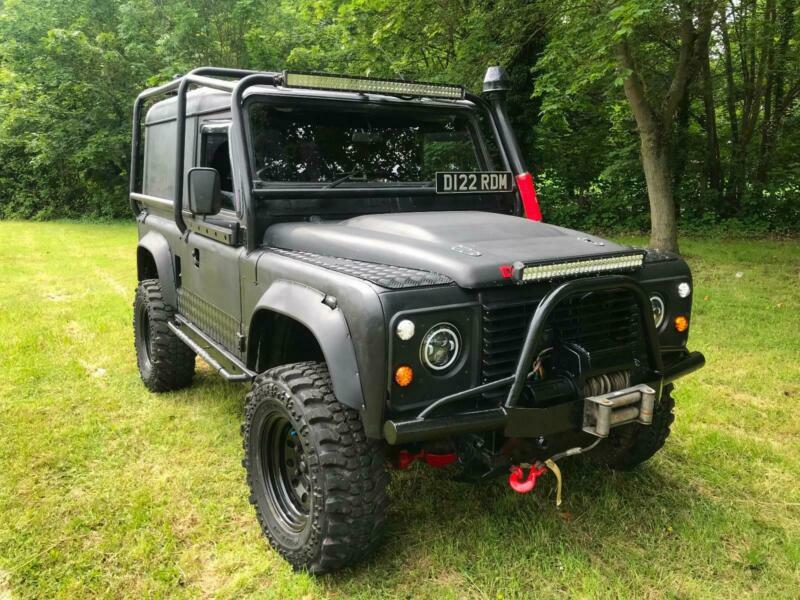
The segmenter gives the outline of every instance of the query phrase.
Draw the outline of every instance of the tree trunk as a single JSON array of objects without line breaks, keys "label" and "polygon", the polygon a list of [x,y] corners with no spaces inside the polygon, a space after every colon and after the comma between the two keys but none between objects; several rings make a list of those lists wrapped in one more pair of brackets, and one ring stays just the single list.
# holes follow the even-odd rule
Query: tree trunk
[{"label": "tree trunk", "polygon": [[760,196],[762,191],[766,188],[768,181],[768,177],[772,151],[774,143],[774,131],[773,108],[772,104],[774,84],[770,81],[767,87],[764,104],[764,115],[761,127],[761,134],[760,149],[754,181],[757,192],[757,196]]},{"label": "tree trunk", "polygon": [[670,168],[671,135],[676,112],[685,101],[684,116],[688,116],[687,89],[698,61],[697,52],[707,46],[713,12],[713,3],[707,6],[697,14],[690,11],[690,3],[680,4],[680,46],[669,86],[659,106],[654,106],[647,97],[643,81],[627,39],[621,39],[615,47],[619,66],[624,73],[623,87],[636,123],[641,143],[641,158],[647,186],[651,217],[651,229],[650,246],[662,250],[678,252],[676,204],[673,193],[673,175]]},{"label": "tree trunk", "polygon": [[767,185],[773,156],[777,139],[780,133],[785,113],[791,105],[791,100],[784,98],[785,75],[787,66],[786,57],[794,31],[794,12],[797,4],[795,0],[783,0],[777,10],[773,7],[772,19],[773,25],[777,30],[779,40],[777,47],[771,46],[768,61],[768,80],[764,100],[764,115],[762,123],[762,136],[758,163],[756,171],[755,180],[759,190],[763,190]]},{"label": "tree trunk", "polygon": [[676,215],[669,161],[669,146],[657,132],[645,132],[640,130],[641,144],[641,158],[647,186],[651,217],[651,233],[649,246],[656,249],[675,252],[679,252],[677,237]]},{"label": "tree trunk", "polygon": [[726,83],[726,105],[730,126],[730,138],[732,155],[728,180],[725,193],[725,202],[720,212],[723,216],[730,217],[738,213],[741,187],[740,182],[744,174],[740,170],[744,161],[744,154],[739,133],[739,118],[737,114],[735,102],[736,90],[734,80],[734,73],[731,46],[727,28],[726,17],[724,10],[721,16],[720,29],[722,36],[724,52]]},{"label": "tree trunk", "polygon": [[754,183],[757,191],[756,195],[760,196],[767,182],[767,162],[766,157],[770,143],[772,122],[773,96],[775,84],[775,71],[774,67],[775,51],[773,40],[775,34],[776,20],[775,1],[767,2],[765,13],[765,36],[767,48],[766,69],[766,84],[763,103],[763,116],[761,128],[760,150],[754,179]]},{"label": "tree trunk", "polygon": [[672,178],[673,196],[675,203],[676,214],[680,214],[680,198],[683,180],[688,162],[689,133],[690,99],[689,88],[687,86],[678,108],[677,117],[675,123],[675,132],[672,144],[671,164],[673,173]]},{"label": "tree trunk", "polygon": [[[691,51],[685,38],[681,53],[682,59],[676,69],[674,78],[665,100],[661,116],[657,115],[647,100],[641,78],[637,72],[626,41],[620,42],[616,48],[620,66],[628,72],[623,82],[623,88],[636,122],[641,144],[641,158],[647,187],[651,218],[651,228],[650,247],[667,251],[678,252],[676,214],[669,157],[671,147],[670,138],[675,111],[687,85],[690,71],[689,58]],[[688,29],[683,33],[688,36]]]},{"label": "tree trunk", "polygon": [[708,183],[708,187],[716,193],[718,198],[722,195],[722,173],[719,142],[717,127],[716,109],[714,97],[713,82],[711,76],[709,53],[707,45],[704,52],[700,57],[701,64],[702,88],[705,117],[706,143],[706,160]]}]

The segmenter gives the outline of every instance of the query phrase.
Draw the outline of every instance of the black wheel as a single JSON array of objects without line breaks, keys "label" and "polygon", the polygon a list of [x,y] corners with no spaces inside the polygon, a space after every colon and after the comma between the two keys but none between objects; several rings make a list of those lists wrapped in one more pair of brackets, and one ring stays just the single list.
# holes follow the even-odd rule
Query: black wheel
[{"label": "black wheel", "polygon": [[134,303],[134,317],[133,321],[138,368],[143,382],[148,389],[154,392],[162,392],[180,389],[191,384],[195,368],[195,353],[182,342],[166,325],[174,316],[176,310],[165,302],[158,280],[142,280],[137,288]]},{"label": "black wheel", "polygon": [[314,573],[324,573],[345,567],[367,555],[376,547],[382,533],[388,502],[386,491],[388,476],[384,467],[384,453],[381,443],[365,438],[359,413],[337,402],[333,394],[329,375],[325,364],[307,362],[273,368],[258,377],[247,397],[243,427],[244,465],[250,490],[250,501],[254,506],[262,529],[272,546],[296,569],[304,569]]},{"label": "black wheel", "polygon": [[653,422],[649,425],[644,425],[633,423],[613,429],[607,440],[594,452],[587,455],[596,463],[602,464],[618,470],[630,470],[651,458],[657,452],[662,448],[670,434],[670,428],[674,420],[674,410],[675,402],[671,395],[672,385],[665,387],[661,400],[654,409]]}]

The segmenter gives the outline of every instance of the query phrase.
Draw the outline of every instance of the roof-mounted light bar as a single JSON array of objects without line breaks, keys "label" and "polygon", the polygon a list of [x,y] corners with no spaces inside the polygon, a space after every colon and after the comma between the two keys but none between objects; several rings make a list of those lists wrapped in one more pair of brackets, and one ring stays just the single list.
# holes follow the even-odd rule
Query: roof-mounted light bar
[{"label": "roof-mounted light bar", "polygon": [[641,268],[644,258],[644,252],[639,252],[599,258],[588,258],[565,262],[535,265],[527,265],[523,263],[515,263],[513,276],[520,283],[547,281],[574,276],[626,271],[631,271]]},{"label": "roof-mounted light bar", "polygon": [[451,99],[464,99],[464,88],[457,85],[370,78],[355,76],[315,73],[283,72],[283,83],[285,87],[338,91],[381,94],[397,96],[412,96]]}]

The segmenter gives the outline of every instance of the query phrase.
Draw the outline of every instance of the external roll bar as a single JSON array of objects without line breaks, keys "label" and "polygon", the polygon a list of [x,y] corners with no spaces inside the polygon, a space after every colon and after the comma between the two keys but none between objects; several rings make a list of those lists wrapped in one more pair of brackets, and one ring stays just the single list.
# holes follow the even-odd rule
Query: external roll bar
[{"label": "external roll bar", "polygon": [[139,182],[141,176],[139,167],[141,152],[142,124],[142,110],[147,100],[177,92],[176,137],[176,162],[174,210],[176,224],[182,233],[187,229],[182,215],[184,171],[183,164],[185,153],[185,128],[186,94],[191,85],[200,85],[232,93],[235,83],[218,78],[244,78],[257,72],[249,70],[208,67],[200,67],[183,76],[163,85],[147,89],[138,96],[134,103],[133,116],[130,179],[129,190],[131,195],[130,203],[135,215],[139,215],[140,209],[134,195],[140,193]]}]

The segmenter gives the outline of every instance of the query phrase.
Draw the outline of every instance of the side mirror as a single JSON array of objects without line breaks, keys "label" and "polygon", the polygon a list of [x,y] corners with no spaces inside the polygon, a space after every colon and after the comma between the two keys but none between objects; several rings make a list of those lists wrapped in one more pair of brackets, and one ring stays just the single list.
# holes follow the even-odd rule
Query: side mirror
[{"label": "side mirror", "polygon": [[204,167],[198,167],[188,170],[188,186],[189,208],[194,215],[215,215],[220,211],[222,204],[221,182],[219,173],[216,169]]}]

